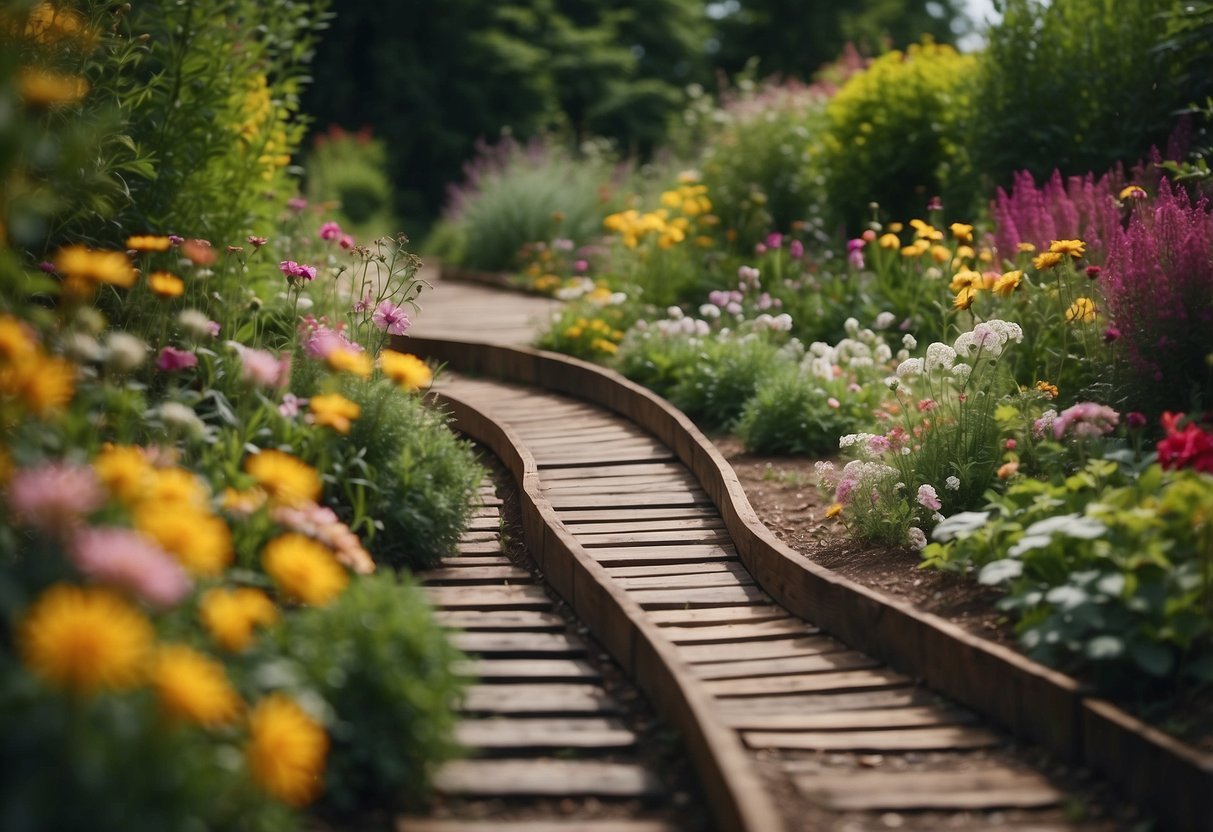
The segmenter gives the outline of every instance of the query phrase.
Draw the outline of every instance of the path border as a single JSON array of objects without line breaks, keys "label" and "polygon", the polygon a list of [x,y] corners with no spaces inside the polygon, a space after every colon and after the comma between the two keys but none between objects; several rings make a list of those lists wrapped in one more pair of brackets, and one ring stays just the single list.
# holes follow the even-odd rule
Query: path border
[{"label": "path border", "polygon": [[858,650],[864,651],[986,716],[1015,735],[1040,744],[1068,762],[1085,764],[1122,788],[1127,797],[1177,830],[1213,832],[1213,754],[1201,752],[1143,723],[1072,678],[968,632],[942,618],[876,592],[815,563],[782,543],[756,516],[734,471],[716,448],[683,413],[647,389],[611,371],[585,361],[537,349],[421,337],[396,339],[395,346],[442,363],[456,370],[531,385],[582,398],[627,417],[659,438],[689,467],[718,508],[742,560],[760,586],[788,610],[813,622]]}]

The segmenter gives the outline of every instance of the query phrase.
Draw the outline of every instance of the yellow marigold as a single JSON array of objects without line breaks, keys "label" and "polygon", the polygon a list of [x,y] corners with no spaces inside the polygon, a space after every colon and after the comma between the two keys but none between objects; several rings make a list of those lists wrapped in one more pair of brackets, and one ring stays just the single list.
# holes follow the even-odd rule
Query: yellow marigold
[{"label": "yellow marigold", "polygon": [[930,243],[923,240],[917,240],[916,242],[901,249],[902,256],[907,257],[920,257],[930,249]]},{"label": "yellow marigold", "polygon": [[1078,240],[1055,240],[1051,242],[1049,252],[1066,255],[1067,254],[1075,258],[1081,258],[1085,253],[1085,242]]},{"label": "yellow marigold", "polygon": [[221,663],[185,645],[173,644],[163,646],[157,651],[151,666],[150,683],[156,694],[161,707],[170,718],[210,727],[233,723],[242,711],[242,700],[231,684]]},{"label": "yellow marigold", "polygon": [[135,512],[133,523],[136,529],[152,538],[164,549],[175,557],[189,573],[199,576],[217,576],[232,562],[234,554],[231,532],[224,519],[211,514],[182,507],[170,508],[146,504]]},{"label": "yellow marigold", "polygon": [[1037,381],[1035,385],[1035,389],[1041,392],[1047,399],[1054,399],[1059,395],[1059,391],[1058,387],[1045,381]]},{"label": "yellow marigold", "polygon": [[968,286],[959,290],[956,294],[953,303],[953,307],[958,310],[966,310],[970,308],[975,300],[979,290],[976,286]]},{"label": "yellow marigold", "polygon": [[284,695],[275,693],[258,703],[249,716],[249,739],[244,753],[253,779],[260,788],[277,799],[291,806],[303,806],[315,799],[323,789],[323,773],[328,747],[328,738],[322,726],[308,715],[297,703]]},{"label": "yellow marigold", "polygon": [[22,659],[33,672],[47,682],[76,694],[89,695],[103,690],[132,688],[143,681],[146,661],[154,644],[154,630],[149,620],[133,605],[108,590],[57,584],[45,591],[33,604],[21,621],[18,638]]},{"label": "yellow marigold", "polygon": [[348,372],[360,378],[366,379],[370,377],[373,367],[372,359],[363,351],[351,349],[338,348],[330,351],[325,358],[326,362],[331,369],[340,372]]},{"label": "yellow marigold", "polygon": [[265,571],[288,596],[307,604],[320,606],[328,603],[340,594],[349,582],[348,574],[328,548],[315,540],[298,533],[287,533],[276,538],[268,543],[262,553],[262,563]]},{"label": "yellow marigold", "polygon": [[319,475],[315,469],[293,456],[276,450],[270,449],[247,457],[244,468],[268,494],[272,500],[287,504],[318,501],[322,491],[322,483]]},{"label": "yellow marigold", "polygon": [[38,345],[27,324],[15,317],[8,315],[0,315],[0,362],[15,362],[27,359],[38,351]]},{"label": "yellow marigold", "polygon": [[181,509],[204,511],[209,509],[210,491],[205,482],[194,473],[178,467],[160,469],[152,468],[150,478],[139,502],[161,510],[170,509],[175,510]]},{"label": "yellow marigold", "polygon": [[984,246],[978,253],[978,259],[983,263],[987,264],[992,263],[994,258],[992,249]]},{"label": "yellow marigold", "polygon": [[1072,303],[1066,311],[1065,316],[1067,321],[1073,323],[1088,323],[1094,320],[1096,316],[1096,309],[1094,303],[1090,298],[1084,297],[1079,297]]},{"label": "yellow marigold", "polygon": [[223,510],[238,516],[248,516],[260,509],[266,502],[268,498],[266,492],[256,486],[242,491],[229,487],[224,490],[221,496],[221,503]]},{"label": "yellow marigold", "polygon": [[156,235],[131,235],[126,240],[126,249],[144,252],[163,252],[168,250],[171,246],[171,241],[169,237]]},{"label": "yellow marigold", "polygon": [[151,483],[154,474],[152,467],[143,451],[137,446],[121,446],[107,445],[93,461],[92,465],[97,476],[109,492],[126,505],[131,505],[137,502]]},{"label": "yellow marigold", "polygon": [[151,291],[160,298],[169,299],[180,297],[184,293],[185,285],[181,278],[167,271],[154,271],[148,278],[148,285]]},{"label": "yellow marigold", "polygon": [[1023,274],[1023,270],[1013,270],[1005,273],[998,277],[993,286],[992,291],[996,294],[1002,297],[1007,297],[1014,293],[1017,288],[1021,285]]},{"label": "yellow marigold", "polygon": [[942,264],[948,262],[952,257],[952,252],[946,247],[939,245],[933,245],[930,250],[931,258],[938,264]]},{"label": "yellow marigold", "polygon": [[885,233],[879,237],[878,243],[881,248],[888,249],[897,249],[901,247],[900,239],[896,234],[890,233]]},{"label": "yellow marigold", "polygon": [[983,280],[982,275],[978,272],[967,268],[956,273],[953,277],[949,285],[949,289],[954,292],[959,292],[967,288],[980,288],[983,284]]},{"label": "yellow marigold", "polygon": [[74,278],[89,284],[107,283],[125,288],[132,286],[136,282],[137,273],[125,253],[113,251],[96,251],[77,244],[61,248],[54,256],[53,263],[59,272],[69,278]]},{"label": "yellow marigold", "polygon": [[955,222],[948,227],[955,238],[964,242],[972,242],[973,238],[973,226],[970,224]]},{"label": "yellow marigold", "polygon": [[74,104],[82,100],[89,92],[89,82],[82,77],[51,72],[34,68],[21,68],[17,74],[18,94],[26,105],[37,108],[43,108]]},{"label": "yellow marigold", "polygon": [[930,224],[918,219],[913,219],[909,221],[911,226],[915,231],[915,238],[933,241],[938,241],[943,239],[943,232],[937,229]]},{"label": "yellow marigold", "polygon": [[964,260],[970,260],[976,257],[976,252],[970,245],[961,245],[957,247],[955,254],[957,258]]},{"label": "yellow marigold", "polygon": [[844,508],[842,503],[835,502],[826,509],[825,516],[827,518],[834,518],[840,515]]},{"label": "yellow marigold", "polygon": [[384,349],[380,355],[379,362],[384,375],[403,388],[410,391],[414,391],[426,388],[433,382],[433,376],[429,367],[419,358],[413,355]]},{"label": "yellow marigold", "polygon": [[278,619],[278,609],[271,599],[261,590],[245,587],[231,589],[211,589],[204,594],[199,603],[199,615],[204,627],[219,646],[228,651],[237,652],[244,650],[252,641],[255,627],[269,625]]},{"label": "yellow marigold", "polygon": [[310,400],[309,407],[314,425],[331,428],[338,433],[344,435],[348,434],[354,421],[361,415],[361,406],[337,393],[312,396]]},{"label": "yellow marigold", "polygon": [[1035,257],[1032,262],[1035,269],[1042,271],[1053,267],[1062,262],[1063,254],[1056,252],[1044,252]]},{"label": "yellow marigold", "polygon": [[19,401],[29,411],[38,417],[44,417],[62,409],[72,400],[75,390],[76,367],[70,361],[57,357],[46,356],[39,351],[21,361],[0,368],[0,395],[7,395]]},{"label": "yellow marigold", "polygon": [[901,222],[893,222],[888,225],[888,231],[892,233],[897,234],[903,230],[904,226]]}]

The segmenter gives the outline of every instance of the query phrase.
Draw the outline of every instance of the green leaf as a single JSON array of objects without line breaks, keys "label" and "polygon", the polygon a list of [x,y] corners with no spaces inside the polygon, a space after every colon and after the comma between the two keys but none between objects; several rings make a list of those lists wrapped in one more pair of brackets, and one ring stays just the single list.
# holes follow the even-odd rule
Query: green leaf
[{"label": "green leaf", "polygon": [[1152,641],[1140,640],[1134,642],[1130,649],[1131,657],[1140,668],[1153,676],[1162,677],[1172,672],[1175,664],[1175,657],[1173,651],[1166,646]]}]

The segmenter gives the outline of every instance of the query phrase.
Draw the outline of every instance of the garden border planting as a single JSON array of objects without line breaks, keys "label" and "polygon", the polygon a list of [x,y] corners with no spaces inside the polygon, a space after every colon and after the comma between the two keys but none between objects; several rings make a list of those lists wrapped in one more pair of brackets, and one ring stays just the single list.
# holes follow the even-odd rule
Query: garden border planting
[{"label": "garden border planting", "polygon": [[[1037,742],[1067,761],[1087,765],[1121,786],[1129,797],[1176,829],[1213,831],[1213,754],[1203,753],[1148,726],[1111,703],[1093,696],[1079,681],[973,635],[939,617],[886,597],[816,564],[784,545],[758,519],[729,464],[687,417],[651,392],[591,363],[531,348],[469,343],[451,339],[414,337],[407,340],[408,350],[459,370],[537,386],[583,398],[627,417],[657,436],[692,470],[721,513],[743,562],[764,590],[792,612],[810,620],[851,645],[924,680],[927,685],[982,713],[1018,736]],[[624,666],[648,677],[638,680],[668,715],[671,696],[687,690],[654,691],[653,661],[662,658],[661,650],[635,640],[644,628],[611,629],[609,608],[631,603],[592,583],[595,565],[578,561],[575,543],[564,564],[547,555],[572,543],[548,522],[539,504],[527,506],[527,537],[543,540],[544,566],[559,591],[573,599],[578,612],[606,643]],[[471,434],[487,429],[495,435],[484,440],[508,463],[521,482],[528,474],[519,451],[500,447],[509,440],[509,432],[455,406],[459,426]],[[706,739],[687,736],[692,748]],[[539,493],[524,489],[529,503]]]}]

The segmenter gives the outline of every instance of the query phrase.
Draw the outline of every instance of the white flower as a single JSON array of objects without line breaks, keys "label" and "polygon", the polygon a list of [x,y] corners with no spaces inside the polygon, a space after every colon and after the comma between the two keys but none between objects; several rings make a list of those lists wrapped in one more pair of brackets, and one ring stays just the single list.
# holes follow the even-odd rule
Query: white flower
[{"label": "white flower", "polygon": [[917,340],[912,334],[906,333],[902,339],[902,344],[905,349],[911,351],[917,348]]},{"label": "white flower", "polygon": [[957,357],[956,351],[948,345],[938,342],[934,342],[927,347],[924,369],[929,373],[936,369],[948,370],[952,367]]},{"label": "white flower", "polygon": [[64,347],[67,354],[81,362],[88,363],[102,361],[103,353],[101,346],[93,336],[83,332],[74,332],[68,338]]},{"label": "white flower", "polygon": [[205,430],[205,425],[191,407],[177,402],[169,402],[162,403],[155,411],[166,427],[174,428],[182,432],[192,435],[201,435]]},{"label": "white flower", "polygon": [[716,305],[709,303],[705,303],[699,307],[699,314],[705,318],[719,318],[721,313],[720,309]]},{"label": "white flower", "polygon": [[856,318],[850,317],[845,320],[844,325],[844,330],[848,336],[853,338],[857,336],[859,329],[859,324]]},{"label": "white flower", "polygon": [[921,375],[924,369],[924,363],[922,358],[910,358],[898,365],[895,373],[898,377],[903,379]]},{"label": "white flower", "polygon": [[889,327],[895,322],[895,316],[892,312],[884,311],[877,315],[874,322],[874,327],[879,330],[887,329]]},{"label": "white flower", "polygon": [[955,491],[959,490],[961,484],[959,478],[955,476],[948,476],[945,481],[945,489]]},{"label": "white flower", "polygon": [[927,541],[925,534],[919,527],[910,527],[907,532],[907,538],[910,544],[916,549],[920,551],[926,547]]},{"label": "white flower", "polygon": [[149,349],[147,344],[141,339],[128,333],[120,331],[113,331],[108,334],[105,341],[106,363],[116,370],[123,372],[129,372],[140,366],[146,359]]},{"label": "white flower", "polygon": [[951,368],[951,372],[952,376],[962,383],[966,381],[971,373],[972,369],[970,365],[964,363],[960,363]]},{"label": "white flower", "polygon": [[184,309],[178,314],[177,319],[179,326],[192,337],[200,340],[210,336],[210,320],[206,314],[196,309]]}]

